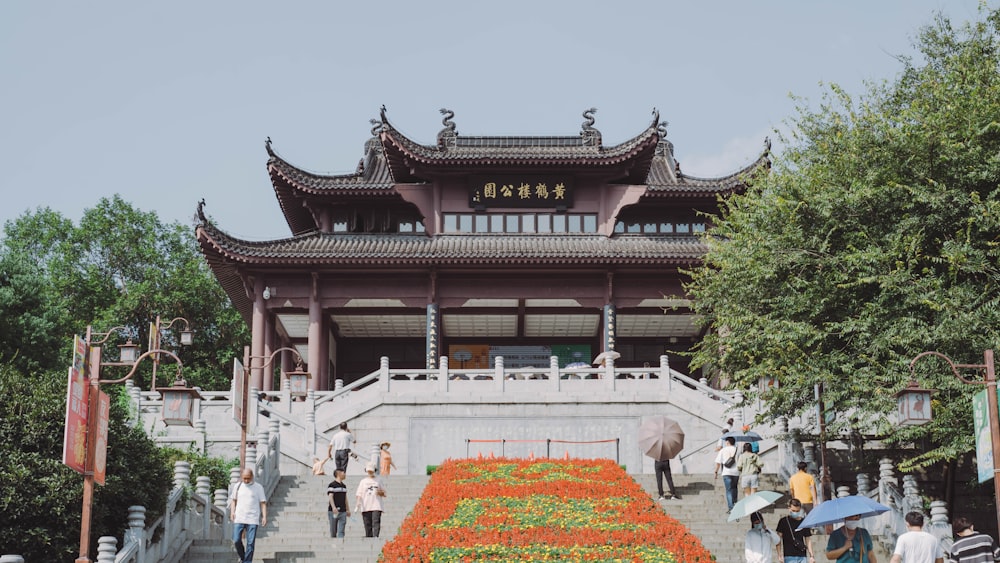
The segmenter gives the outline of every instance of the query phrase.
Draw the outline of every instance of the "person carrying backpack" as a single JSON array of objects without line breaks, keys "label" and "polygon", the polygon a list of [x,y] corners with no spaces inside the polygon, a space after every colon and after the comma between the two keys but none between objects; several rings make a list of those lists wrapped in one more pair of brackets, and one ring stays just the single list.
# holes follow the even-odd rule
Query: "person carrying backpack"
[{"label": "person carrying backpack", "polygon": [[759,475],[762,469],[763,465],[758,454],[753,452],[751,443],[745,442],[743,445],[743,450],[737,460],[736,465],[740,473],[740,483],[743,489],[745,497],[755,493],[759,488]]}]

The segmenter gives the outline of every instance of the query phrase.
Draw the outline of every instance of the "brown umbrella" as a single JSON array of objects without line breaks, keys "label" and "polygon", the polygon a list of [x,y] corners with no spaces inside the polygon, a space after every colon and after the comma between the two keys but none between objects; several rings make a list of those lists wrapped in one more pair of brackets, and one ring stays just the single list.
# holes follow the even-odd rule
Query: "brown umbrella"
[{"label": "brown umbrella", "polygon": [[674,420],[664,416],[656,416],[646,419],[639,427],[637,440],[640,448],[646,455],[656,460],[664,460],[673,458],[682,450],[684,443],[684,433],[679,424]]}]

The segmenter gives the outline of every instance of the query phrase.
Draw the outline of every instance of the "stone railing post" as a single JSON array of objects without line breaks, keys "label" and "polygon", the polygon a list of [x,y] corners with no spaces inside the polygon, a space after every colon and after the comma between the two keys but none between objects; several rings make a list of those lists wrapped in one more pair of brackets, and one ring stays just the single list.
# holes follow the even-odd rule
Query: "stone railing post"
[{"label": "stone railing post", "polygon": [[939,500],[935,500],[930,503],[930,521],[927,527],[927,531],[939,539],[942,543],[942,547],[946,549],[950,549],[952,543],[953,531],[949,519],[947,504],[943,501]]},{"label": "stone railing post", "polygon": [[196,479],[196,485],[195,492],[203,499],[203,512],[201,537],[205,538],[209,537],[211,524],[212,505],[211,488],[211,481],[210,477],[204,476],[198,476]]},{"label": "stone railing post", "polygon": [[558,392],[561,388],[561,377],[559,369],[559,360],[558,356],[550,356],[549,361],[549,376],[551,389]]},{"label": "stone railing post", "polygon": [[376,474],[380,474],[380,465],[379,461],[381,448],[379,442],[373,442],[370,448],[369,453],[369,463],[374,464],[375,468]]},{"label": "stone railing post", "polygon": [[439,359],[438,371],[437,376],[439,389],[444,392],[447,392],[449,388],[449,360],[448,356],[441,356]]},{"label": "stone railing post", "polygon": [[903,507],[901,507],[904,515],[912,511],[924,513],[923,506],[923,501],[919,493],[919,485],[915,476],[906,474],[903,478]]},{"label": "stone railing post", "polygon": [[[133,505],[128,508],[128,514],[127,519],[129,528],[125,531],[124,544],[133,543],[137,545],[137,555],[136,559],[137,563],[145,563],[146,559],[145,520],[146,508],[138,505]],[[167,541],[165,537],[163,541]]]},{"label": "stone railing post", "polygon": [[856,477],[857,489],[857,495],[868,496],[868,494],[871,490],[871,481],[868,475],[863,473],[859,473]]},{"label": "stone railing post", "polygon": [[271,442],[269,445],[269,449],[275,453],[275,455],[280,455],[280,436],[281,420],[274,419],[269,421],[269,438]]},{"label": "stone railing post", "polygon": [[307,403],[306,408],[306,427],[307,439],[305,445],[308,451],[315,455],[316,451],[316,433],[317,429],[316,420],[316,393],[313,389],[308,391],[306,399]]},{"label": "stone railing post", "polygon": [[291,385],[289,379],[286,377],[281,380],[280,400],[284,402],[286,412],[291,413],[292,409]]},{"label": "stone railing post", "polygon": [[257,474],[257,446],[255,441],[253,442],[248,442],[246,447],[245,456],[246,467],[252,469],[255,475]]},{"label": "stone railing post", "polygon": [[113,536],[103,536],[98,539],[98,550],[97,563],[114,563],[116,559],[117,549],[117,538]]},{"label": "stone railing post", "polygon": [[608,358],[605,362],[603,368],[604,373],[603,373],[602,377],[605,381],[605,386],[609,391],[616,391],[616,371],[613,358]]},{"label": "stone railing post", "polygon": [[19,555],[15,555],[9,554],[0,556],[0,563],[25,563],[24,558]]},{"label": "stone railing post", "polygon": [[223,515],[221,523],[222,534],[222,538],[231,538],[231,524],[229,520],[230,513],[228,506],[229,499],[228,498],[229,495],[226,489],[216,489],[214,492],[214,505],[222,511]]},{"label": "stone railing post", "polygon": [[[274,457],[271,453],[269,447],[269,433],[267,429],[263,428],[259,428],[256,437],[258,466],[255,470],[255,480],[260,481],[266,490],[270,491],[270,482],[272,478],[272,465],[274,461]],[[307,410],[307,427],[310,426],[309,415]]]},{"label": "stone railing post", "polygon": [[883,458],[879,460],[879,502],[889,506],[895,506],[889,490],[889,485],[898,486],[898,481],[895,475],[895,466],[891,459],[887,458]]},{"label": "stone railing post", "polygon": [[803,446],[803,460],[807,465],[807,471],[815,476],[819,483],[818,469],[819,469],[815,459],[815,452],[811,446]]},{"label": "stone railing post", "polygon": [[851,496],[850,487],[844,485],[836,487],[836,498],[843,498],[849,496]]},{"label": "stone railing post", "polygon": [[673,384],[673,380],[669,365],[669,360],[668,356],[664,354],[659,356],[659,377],[662,384],[664,381],[668,390],[672,390]]},{"label": "stone railing post", "polygon": [[389,392],[391,383],[389,363],[389,358],[385,356],[380,357],[379,370],[379,379],[381,383],[383,391]]},{"label": "stone railing post", "polygon": [[141,402],[141,392],[135,385],[131,379],[125,382],[125,391],[130,399],[130,408],[134,409],[129,415],[128,424],[132,427],[141,427],[141,412],[140,408]]},{"label": "stone railing post", "polygon": [[502,356],[495,357],[494,374],[494,383],[498,391],[503,392],[505,387],[504,361]]},{"label": "stone railing post", "polygon": [[191,472],[190,463],[185,461],[176,461],[174,464],[174,475],[173,479],[175,488],[185,488],[189,486],[190,482],[190,476]]},{"label": "stone railing post", "polygon": [[199,452],[203,454],[206,453],[207,436],[207,422],[203,419],[194,420],[194,426],[196,433],[196,447]]}]

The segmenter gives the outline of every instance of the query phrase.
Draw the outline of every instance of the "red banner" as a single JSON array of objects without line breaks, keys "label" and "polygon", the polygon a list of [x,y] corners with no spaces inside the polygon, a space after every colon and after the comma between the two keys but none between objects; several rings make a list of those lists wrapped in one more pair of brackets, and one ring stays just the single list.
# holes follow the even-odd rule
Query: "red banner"
[{"label": "red banner", "polygon": [[94,447],[93,453],[94,457],[93,469],[95,482],[100,485],[105,485],[109,422],[110,412],[110,398],[105,392],[93,390],[99,392],[97,415],[98,416]]},{"label": "red banner", "polygon": [[63,463],[72,469],[82,474],[86,468],[87,438],[88,404],[88,385],[85,361],[87,349],[86,343],[77,335],[74,340],[74,352],[72,364],[69,370],[64,436]]}]

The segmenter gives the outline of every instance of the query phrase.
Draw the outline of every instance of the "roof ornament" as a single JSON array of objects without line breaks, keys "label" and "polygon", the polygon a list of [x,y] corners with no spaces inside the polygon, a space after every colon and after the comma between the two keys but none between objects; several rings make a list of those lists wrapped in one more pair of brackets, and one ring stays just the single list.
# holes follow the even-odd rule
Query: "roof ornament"
[{"label": "roof ornament", "polygon": [[382,148],[379,136],[382,131],[386,128],[386,124],[376,118],[371,118],[368,122],[372,125],[371,132],[372,136],[366,141],[364,149],[364,157],[360,159],[356,170],[356,174],[361,174],[370,167],[370,163],[373,154],[380,153]]},{"label": "roof ornament", "polygon": [[270,137],[268,135],[265,142],[265,147],[267,152],[270,157],[277,157],[276,153],[275,152],[272,148],[271,146],[272,142]]},{"label": "roof ornament", "polygon": [[770,140],[769,136],[766,136],[764,142],[764,153],[768,155],[770,155],[772,148],[771,140]]},{"label": "roof ornament", "polygon": [[672,162],[674,153],[674,145],[667,138],[667,132],[668,122],[664,121],[659,121],[659,116],[657,115],[656,124],[657,122],[656,128],[660,139],[655,150],[655,155],[668,157]]},{"label": "roof ornament", "polygon": [[387,112],[386,107],[383,103],[380,108],[380,118],[383,124],[388,124],[388,121],[386,113]]},{"label": "roof ornament", "polygon": [[445,127],[438,134],[438,148],[454,147],[458,136],[455,123],[451,119],[455,116],[454,112],[448,109],[443,108],[439,110],[443,116],[442,123]]},{"label": "roof ornament", "polygon": [[652,110],[653,120],[653,125],[657,127],[657,129],[660,123],[660,115],[656,107],[655,106]]},{"label": "roof ornament", "polygon": [[208,222],[206,217],[204,213],[205,200],[203,197],[198,204],[197,211],[197,217],[203,225]]},{"label": "roof ornament", "polygon": [[597,129],[593,127],[595,120],[594,114],[597,110],[597,108],[591,108],[584,111],[582,115],[585,119],[582,125],[581,137],[582,137],[584,146],[601,146],[601,134]]}]

